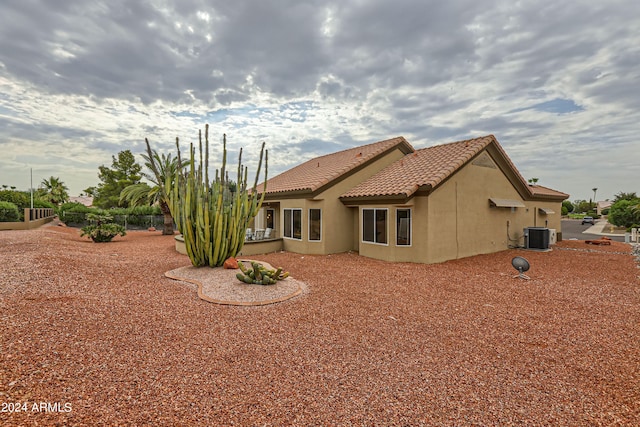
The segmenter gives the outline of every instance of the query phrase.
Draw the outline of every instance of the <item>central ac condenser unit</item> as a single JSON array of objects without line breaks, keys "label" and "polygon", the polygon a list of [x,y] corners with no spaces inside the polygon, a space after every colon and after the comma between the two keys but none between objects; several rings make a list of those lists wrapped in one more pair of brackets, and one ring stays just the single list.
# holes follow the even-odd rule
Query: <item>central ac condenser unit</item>
[{"label": "central ac condenser unit", "polygon": [[535,249],[544,250],[549,249],[550,243],[550,231],[548,228],[540,227],[529,227],[524,229],[525,245],[525,249]]}]

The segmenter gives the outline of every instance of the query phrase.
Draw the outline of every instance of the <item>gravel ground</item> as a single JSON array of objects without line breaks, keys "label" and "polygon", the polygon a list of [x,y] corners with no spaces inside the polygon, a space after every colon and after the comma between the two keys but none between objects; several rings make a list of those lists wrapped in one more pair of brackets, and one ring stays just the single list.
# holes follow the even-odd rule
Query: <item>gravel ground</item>
[{"label": "gravel ground", "polygon": [[[47,226],[35,231],[0,231],[0,425],[204,425],[359,425],[380,426],[552,425],[557,426],[640,425],[640,273],[629,245],[614,242],[609,247],[592,247],[581,242],[563,242],[552,252],[512,250],[433,265],[393,264],[348,254],[317,256],[278,253],[254,258],[285,267],[296,278],[308,284],[307,293],[281,303],[257,307],[215,305],[199,299],[193,286],[165,278],[164,272],[189,264],[186,257],[175,252],[173,237],[136,231],[105,245],[81,239],[77,229]],[[530,281],[514,279],[510,259],[518,254],[531,261]]]}]

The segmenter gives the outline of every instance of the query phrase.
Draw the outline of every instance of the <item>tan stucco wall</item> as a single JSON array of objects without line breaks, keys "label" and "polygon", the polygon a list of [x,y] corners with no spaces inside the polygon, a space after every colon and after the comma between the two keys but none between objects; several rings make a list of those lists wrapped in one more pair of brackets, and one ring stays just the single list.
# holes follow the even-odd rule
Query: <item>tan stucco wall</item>
[{"label": "tan stucco wall", "polygon": [[25,220],[21,222],[0,222],[0,230],[27,230],[36,228],[52,221],[55,216],[53,209],[45,208],[37,208],[33,210],[35,219],[30,220],[30,209],[26,207],[23,211]]},{"label": "tan stucco wall", "polygon": [[[530,218],[531,226],[540,227],[544,227],[557,230],[557,232],[561,232],[561,210],[562,206],[561,202],[539,201],[526,201],[525,204],[529,210],[528,214]],[[542,208],[548,209],[554,212],[554,214],[548,215],[540,212],[541,207]]]},{"label": "tan stucco wall", "polygon": [[251,242],[245,242],[238,256],[247,256],[260,254],[264,254],[276,252],[283,250],[283,239],[276,239],[274,240],[267,240]]},{"label": "tan stucco wall", "polygon": [[[500,169],[477,166],[469,163],[431,194],[428,213],[430,228],[427,238],[428,243],[427,254],[424,262],[431,263],[508,249],[510,246],[523,245],[523,228],[537,225],[544,227],[546,219],[548,227],[560,230],[560,202],[524,202],[521,196]],[[496,208],[489,205],[489,198],[512,199],[522,201],[526,208]],[[548,207],[555,211],[554,215],[540,217],[537,211],[537,207]]]}]

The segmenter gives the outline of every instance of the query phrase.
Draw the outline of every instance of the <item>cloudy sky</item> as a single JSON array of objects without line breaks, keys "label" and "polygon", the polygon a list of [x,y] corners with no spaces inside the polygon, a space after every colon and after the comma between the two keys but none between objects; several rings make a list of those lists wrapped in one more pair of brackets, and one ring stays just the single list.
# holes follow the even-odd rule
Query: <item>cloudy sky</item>
[{"label": "cloudy sky", "polygon": [[136,155],[143,152],[145,136],[161,152],[173,151],[176,135],[185,144],[197,140],[198,130],[209,122],[212,142],[219,148],[222,134],[227,133],[231,156],[244,146],[246,163],[253,172],[262,140],[268,145],[270,177],[314,156],[401,135],[417,148],[494,133],[525,178],[539,177],[539,183],[571,194],[571,200],[592,198],[596,186],[598,199],[612,198],[619,191],[640,191],[640,6],[637,0],[578,1],[536,0],[352,0],[279,0],[0,0],[0,184],[28,190],[31,167],[35,187],[44,177],[57,176],[68,185],[73,196],[98,183],[98,165],[111,165],[112,156],[128,148]]}]

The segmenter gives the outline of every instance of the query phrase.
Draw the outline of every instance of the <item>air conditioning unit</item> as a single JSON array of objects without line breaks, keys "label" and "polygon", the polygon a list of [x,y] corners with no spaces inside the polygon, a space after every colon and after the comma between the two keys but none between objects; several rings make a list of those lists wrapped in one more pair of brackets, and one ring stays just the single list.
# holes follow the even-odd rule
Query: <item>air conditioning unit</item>
[{"label": "air conditioning unit", "polygon": [[550,229],[542,227],[529,227],[524,229],[525,245],[525,249],[535,249],[544,250],[549,249],[550,243]]}]

